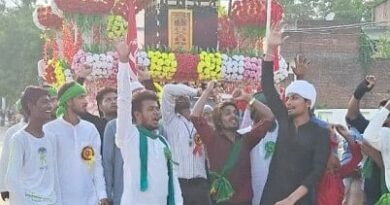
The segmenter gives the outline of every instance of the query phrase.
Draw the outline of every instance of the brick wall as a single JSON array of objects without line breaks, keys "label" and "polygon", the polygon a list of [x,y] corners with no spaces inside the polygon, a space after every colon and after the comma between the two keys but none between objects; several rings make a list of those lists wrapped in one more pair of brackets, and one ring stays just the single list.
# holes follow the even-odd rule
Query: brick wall
[{"label": "brick wall", "polygon": [[[287,61],[291,62],[297,53],[301,53],[311,60],[310,69],[307,73],[305,79],[313,83],[317,89],[317,106],[320,108],[329,108],[333,109],[346,108],[348,102],[356,86],[364,77],[367,73],[376,75],[378,79],[378,84],[371,94],[369,92],[362,102],[362,108],[375,108],[380,100],[387,96],[390,97],[390,59],[379,59],[374,61],[368,71],[364,70],[358,61],[359,51],[359,39],[361,28],[340,29],[335,29],[316,31],[295,32],[291,31],[286,33],[289,37],[282,48],[282,54]],[[342,23],[328,22],[307,22],[298,26],[298,28],[307,27],[313,27],[337,25]]]}]

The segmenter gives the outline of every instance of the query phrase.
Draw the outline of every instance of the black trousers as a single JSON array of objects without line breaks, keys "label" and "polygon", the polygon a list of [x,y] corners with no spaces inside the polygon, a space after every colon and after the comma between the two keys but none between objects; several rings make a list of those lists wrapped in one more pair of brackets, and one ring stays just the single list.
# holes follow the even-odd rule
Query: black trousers
[{"label": "black trousers", "polygon": [[184,205],[211,205],[211,201],[209,195],[209,189],[210,189],[208,180],[203,178],[183,179],[179,178],[179,181],[181,188],[183,199]]}]

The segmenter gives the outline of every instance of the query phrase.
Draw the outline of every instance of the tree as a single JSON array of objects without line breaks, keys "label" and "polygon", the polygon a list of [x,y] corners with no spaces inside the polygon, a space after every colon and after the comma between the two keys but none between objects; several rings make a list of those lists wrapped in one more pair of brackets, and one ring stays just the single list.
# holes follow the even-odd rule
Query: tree
[{"label": "tree", "polygon": [[33,84],[37,84],[37,62],[41,56],[41,47],[42,43],[39,37],[40,33],[39,29],[34,26],[32,19],[32,7],[23,5],[16,8],[8,8],[4,11],[0,13],[0,39],[0,96],[4,96],[9,99],[8,102],[15,102],[20,96],[21,91],[28,85]]}]

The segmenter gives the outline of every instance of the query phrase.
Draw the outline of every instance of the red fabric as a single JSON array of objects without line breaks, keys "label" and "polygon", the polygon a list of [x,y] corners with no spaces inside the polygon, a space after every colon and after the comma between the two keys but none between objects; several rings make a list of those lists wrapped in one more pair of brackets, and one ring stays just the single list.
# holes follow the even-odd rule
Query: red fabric
[{"label": "red fabric", "polygon": [[356,169],[359,163],[362,159],[362,153],[361,155],[360,145],[354,142],[350,142],[349,145],[352,155],[352,159],[346,164],[341,166],[339,170],[332,174],[328,171],[325,172],[319,183],[317,187],[316,200],[316,205],[341,205],[344,195],[344,185],[342,179],[353,173]]},{"label": "red fabric", "polygon": [[360,146],[358,143],[352,142],[350,143],[348,143],[349,149],[351,150],[352,156],[351,160],[347,163],[341,166],[340,170],[338,170],[339,173],[342,178],[348,177],[350,175],[356,170],[358,165],[362,159],[362,156]]},{"label": "red fabric", "polygon": [[128,0],[128,24],[127,43],[129,44],[130,48],[130,52],[129,61],[130,67],[135,74],[137,74],[136,59],[136,54],[138,49],[137,38],[136,18],[135,12],[135,8],[134,1],[130,0]]},{"label": "red fabric", "polygon": [[338,174],[333,174],[327,171],[323,176],[320,181],[317,188],[316,195],[316,205],[341,205],[344,195],[344,185],[341,178]]}]

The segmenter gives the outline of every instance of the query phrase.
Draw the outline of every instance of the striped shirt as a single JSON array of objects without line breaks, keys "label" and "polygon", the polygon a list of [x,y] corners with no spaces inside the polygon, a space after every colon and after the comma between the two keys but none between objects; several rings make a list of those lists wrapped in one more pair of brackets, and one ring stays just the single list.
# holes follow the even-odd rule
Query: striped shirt
[{"label": "striped shirt", "polygon": [[169,84],[164,87],[162,98],[162,117],[165,136],[167,138],[172,150],[173,160],[179,163],[177,174],[179,178],[189,179],[194,178],[207,178],[205,165],[206,157],[204,145],[202,144],[194,126],[192,122],[188,120],[180,114],[175,113],[175,98],[178,96],[195,96],[199,92],[195,89],[182,84]]}]

